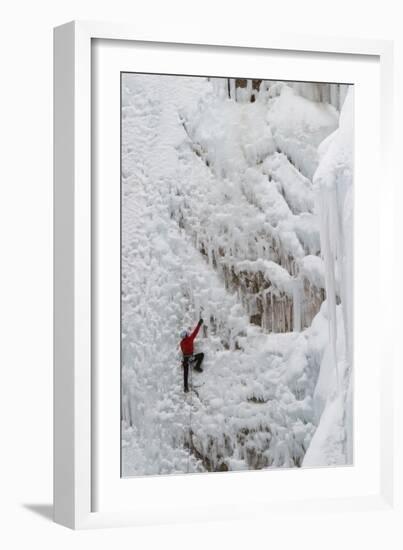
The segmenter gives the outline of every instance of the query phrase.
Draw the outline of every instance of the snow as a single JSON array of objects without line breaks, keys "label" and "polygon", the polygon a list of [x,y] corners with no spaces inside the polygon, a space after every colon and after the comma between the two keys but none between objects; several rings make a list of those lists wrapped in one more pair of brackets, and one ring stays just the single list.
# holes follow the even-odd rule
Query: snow
[{"label": "snow", "polygon": [[285,194],[287,201],[293,213],[298,214],[306,212],[313,212],[314,206],[314,195],[311,182],[296,169],[284,153],[276,153],[269,156],[265,159],[263,167],[264,173],[268,174],[273,179],[281,186],[281,191]]},{"label": "snow", "polygon": [[[351,203],[350,186],[343,178],[349,162],[346,126],[352,117],[348,95],[341,114],[331,105],[302,97],[291,85],[262,83],[258,93],[248,81],[245,88],[236,87],[235,80],[125,74],[122,81],[122,468],[123,476],[338,464],[351,460],[340,426],[346,430],[344,408],[351,410],[351,387],[348,401],[334,380],[338,371],[343,384],[348,382],[351,364],[346,348],[351,340],[351,311],[345,308],[351,298],[350,276],[352,211],[342,210]],[[205,352],[204,373],[190,372],[191,393],[185,396],[178,343],[181,328],[193,328],[200,316],[206,321],[196,341],[196,350]],[[330,239],[326,192],[339,186],[336,204],[340,211],[336,248],[343,251],[343,259],[333,257],[334,249],[323,240]]]},{"label": "snow", "polygon": [[292,279],[288,271],[283,268],[278,264],[274,262],[260,259],[254,261],[246,260],[237,263],[236,269],[241,271],[245,270],[251,273],[255,273],[259,272],[263,274],[264,278],[275,287],[277,291],[283,292],[287,294],[292,294],[293,288]]},{"label": "snow", "polygon": [[325,282],[324,265],[322,260],[320,257],[313,255],[306,255],[301,259],[299,263],[300,269],[300,274],[312,285],[318,288],[325,288]]},{"label": "snow", "polygon": [[337,128],[338,120],[338,114],[335,108],[330,104],[315,102],[298,95],[294,89],[284,84],[278,97],[273,98],[268,112],[267,119],[271,126],[276,144],[290,159],[295,166],[308,178],[312,178],[319,161],[318,146],[329,134]]},{"label": "snow", "polygon": [[[317,410],[322,412],[317,430],[310,451],[305,458],[304,465],[339,463],[352,463],[353,414],[352,409],[352,358],[353,299],[352,295],[353,279],[353,140],[354,134],[353,119],[353,88],[348,93],[341,112],[339,127],[323,144],[319,149],[321,160],[314,177],[321,223],[321,243],[325,267],[329,336],[326,346],[316,391]],[[336,283],[336,272],[340,275],[339,292]],[[336,306],[338,293],[342,304]]]}]

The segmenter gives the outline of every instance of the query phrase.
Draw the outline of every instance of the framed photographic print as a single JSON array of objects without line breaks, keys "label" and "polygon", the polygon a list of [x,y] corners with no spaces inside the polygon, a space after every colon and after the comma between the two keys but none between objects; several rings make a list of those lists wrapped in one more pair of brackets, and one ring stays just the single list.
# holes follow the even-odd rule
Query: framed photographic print
[{"label": "framed photographic print", "polygon": [[71,23],[55,29],[55,520],[73,528],[258,516],[284,509],[293,514],[308,504],[314,509],[386,507],[392,502],[392,434],[387,419],[392,410],[391,389],[392,358],[387,349],[387,331],[369,320],[392,307],[382,292],[391,276],[381,261],[392,235],[387,218],[392,194],[379,189],[392,183],[384,175],[390,166],[391,80],[391,46],[389,42],[275,36],[222,42],[206,35],[200,42],[188,37],[149,37],[125,25]]}]

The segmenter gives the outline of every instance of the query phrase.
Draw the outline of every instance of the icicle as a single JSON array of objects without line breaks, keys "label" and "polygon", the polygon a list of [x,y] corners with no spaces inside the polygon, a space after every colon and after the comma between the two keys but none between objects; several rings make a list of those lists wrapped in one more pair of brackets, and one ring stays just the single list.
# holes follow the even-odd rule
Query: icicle
[{"label": "icicle", "polygon": [[301,332],[301,309],[302,287],[302,283],[301,279],[297,278],[293,280],[292,291],[293,289],[293,332]]},{"label": "icicle", "polygon": [[252,80],[248,78],[246,87],[247,97],[247,102],[249,102],[251,101],[251,97],[253,92],[252,84]]},{"label": "icicle", "polygon": [[339,227],[337,213],[337,203],[335,189],[330,189],[323,187],[319,190],[320,212],[320,221],[321,227],[320,231],[321,237],[321,248],[323,256],[325,268],[326,294],[328,307],[329,329],[329,336],[331,344],[332,354],[332,359],[336,373],[337,387],[338,393],[340,390],[340,384],[337,360],[337,329],[336,306],[336,282],[335,277],[337,246],[337,237],[339,233]]},{"label": "icicle", "polygon": [[230,94],[230,98],[234,100],[235,101],[237,100],[236,95],[236,90],[235,79],[231,78],[230,80],[229,78]]}]

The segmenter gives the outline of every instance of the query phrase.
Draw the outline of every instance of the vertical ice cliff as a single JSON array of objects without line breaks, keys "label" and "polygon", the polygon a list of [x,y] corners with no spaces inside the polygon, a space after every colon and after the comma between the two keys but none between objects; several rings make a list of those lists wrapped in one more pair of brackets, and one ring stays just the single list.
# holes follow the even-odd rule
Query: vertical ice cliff
[{"label": "vertical ice cliff", "polygon": [[[122,77],[122,471],[126,475],[339,464],[351,461],[351,398],[348,393],[351,366],[352,172],[352,95],[337,85],[328,85],[131,74]],[[183,397],[178,336],[181,326],[192,326],[202,315],[206,324],[196,346],[206,354],[203,374],[193,373],[191,396]]]},{"label": "vertical ice cliff", "polygon": [[320,222],[321,245],[325,268],[326,297],[329,338],[326,346],[314,395],[317,413],[320,418],[318,428],[304,461],[304,465],[314,465],[318,463],[352,463],[353,458],[352,393],[352,378],[351,374],[353,355],[352,343],[353,327],[353,149],[354,130],[353,121],[353,89],[350,89],[343,106],[338,129],[323,142],[319,149],[321,160],[314,176]]}]

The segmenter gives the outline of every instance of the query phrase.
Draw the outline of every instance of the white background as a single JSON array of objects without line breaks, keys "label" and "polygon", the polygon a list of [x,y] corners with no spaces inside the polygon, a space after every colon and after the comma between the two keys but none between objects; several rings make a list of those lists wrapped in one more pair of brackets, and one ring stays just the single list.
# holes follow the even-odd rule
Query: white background
[{"label": "white background", "polygon": [[[186,24],[191,30],[208,26],[219,35],[231,26],[231,32],[253,36],[253,29],[269,34],[272,27],[278,31],[396,39],[397,98],[403,100],[403,54],[402,21],[397,2],[385,0],[372,6],[363,0],[328,2],[322,0],[256,1],[252,3],[210,0],[199,2],[169,1],[99,0],[15,1],[2,8],[0,109],[1,151],[0,249],[1,253],[0,288],[1,325],[0,330],[0,416],[1,420],[0,487],[1,518],[0,543],[4,548],[21,548],[32,546],[43,548],[110,548],[122,545],[140,548],[245,548],[279,546],[283,548],[353,548],[357,547],[394,549],[402,547],[401,511],[314,517],[309,515],[291,521],[286,517],[267,518],[265,523],[246,522],[109,530],[94,532],[72,532],[53,524],[43,516],[51,515],[52,481],[52,283],[52,27],[72,19],[91,19],[132,22],[138,24],[155,22],[155,35],[168,24],[172,30]],[[391,300],[396,303],[396,318],[386,322],[398,329],[400,292],[391,288]],[[403,280],[400,262],[390,266],[396,273],[396,281]],[[396,123],[403,127],[401,104],[397,102]],[[399,169],[395,174],[401,187],[402,173]],[[402,204],[402,193],[400,189],[396,202]],[[402,221],[397,219],[401,236]],[[400,246],[396,253],[400,261]]]}]

